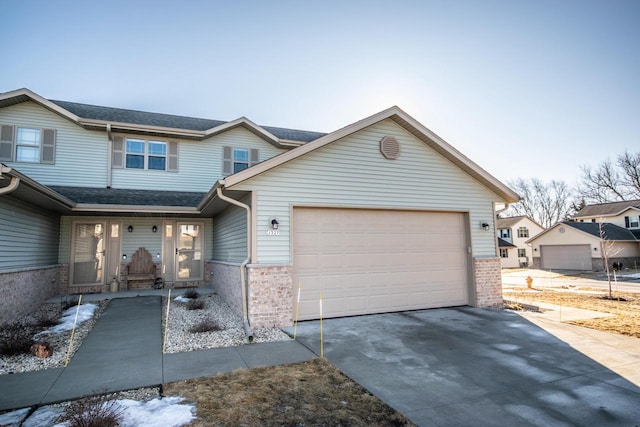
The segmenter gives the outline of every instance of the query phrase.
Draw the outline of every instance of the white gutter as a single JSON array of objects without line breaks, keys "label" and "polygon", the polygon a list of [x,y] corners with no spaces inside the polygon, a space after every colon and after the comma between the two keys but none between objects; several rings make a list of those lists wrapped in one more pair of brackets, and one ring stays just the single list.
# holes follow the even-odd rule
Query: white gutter
[{"label": "white gutter", "polygon": [[[16,176],[12,176],[11,179],[10,183],[8,186],[0,188],[0,195],[11,193],[17,189],[20,183],[20,178]],[[0,165],[0,178],[2,178],[2,173],[7,173],[11,171],[11,168],[6,167],[2,165]]]},{"label": "white gutter", "polygon": [[253,332],[249,323],[248,314],[247,293],[248,295],[246,272],[246,267],[251,259],[251,210],[249,206],[243,203],[224,195],[222,192],[222,186],[224,186],[224,180],[219,180],[220,186],[216,187],[217,196],[222,200],[245,209],[247,214],[247,222],[246,226],[247,230],[247,257],[241,264],[241,283],[242,305],[244,321],[244,329],[250,342],[253,341]]}]

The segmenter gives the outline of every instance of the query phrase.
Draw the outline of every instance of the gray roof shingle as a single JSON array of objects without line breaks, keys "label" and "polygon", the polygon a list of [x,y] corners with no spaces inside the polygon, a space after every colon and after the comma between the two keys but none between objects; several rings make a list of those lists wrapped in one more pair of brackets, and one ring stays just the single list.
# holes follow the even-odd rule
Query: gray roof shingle
[{"label": "gray roof shingle", "polygon": [[[621,241],[637,241],[636,236],[629,230],[611,223],[602,223],[603,236],[606,240]],[[600,237],[599,223],[565,221],[564,224],[597,237]]]},{"label": "gray roof shingle", "polygon": [[640,209],[640,200],[633,200],[627,201],[588,205],[586,206],[574,215],[575,218],[596,218],[600,216],[615,215],[630,207],[634,207]]},{"label": "gray roof shingle", "polygon": [[[133,110],[92,105],[56,100],[49,100],[55,104],[69,111],[79,117],[87,119],[153,126],[198,131],[204,131],[228,123],[223,121],[174,115]],[[307,131],[266,126],[261,127],[281,139],[303,142],[309,142],[326,135],[326,133]]]},{"label": "gray roof shingle", "polygon": [[76,203],[82,204],[115,205],[158,206],[197,207],[207,193],[196,192],[140,190],[98,188],[75,187],[59,186],[50,186],[50,188]]},{"label": "gray roof shingle", "polygon": [[503,239],[498,237],[498,247],[501,248],[515,248],[516,246]]}]

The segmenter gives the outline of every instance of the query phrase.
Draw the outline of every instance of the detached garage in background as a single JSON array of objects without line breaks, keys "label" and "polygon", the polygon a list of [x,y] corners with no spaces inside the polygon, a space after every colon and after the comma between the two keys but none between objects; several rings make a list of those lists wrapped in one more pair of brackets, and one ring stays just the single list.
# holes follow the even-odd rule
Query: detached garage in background
[{"label": "detached garage in background", "polygon": [[568,221],[559,223],[526,242],[533,247],[533,266],[540,269],[554,270],[600,271],[605,269],[605,257],[608,262],[610,269],[621,264],[632,267],[640,255],[640,248],[639,241],[631,231],[611,223],[581,222]]}]

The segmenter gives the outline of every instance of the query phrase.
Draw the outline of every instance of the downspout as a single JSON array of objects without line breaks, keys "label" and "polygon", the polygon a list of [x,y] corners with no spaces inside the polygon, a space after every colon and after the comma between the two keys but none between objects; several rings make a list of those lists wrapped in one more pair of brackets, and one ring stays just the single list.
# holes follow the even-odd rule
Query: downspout
[{"label": "downspout", "polygon": [[[10,193],[14,191],[18,188],[20,182],[20,178],[15,176],[13,176],[8,186],[0,188],[0,195],[6,194]],[[12,168],[3,167],[5,166],[0,165],[0,178],[2,178],[2,173],[10,172]]]},{"label": "downspout", "polygon": [[246,267],[251,258],[251,211],[249,206],[243,203],[228,197],[222,193],[222,187],[225,181],[221,180],[220,185],[216,189],[218,197],[222,200],[245,209],[247,214],[247,257],[241,264],[241,268],[240,272],[241,278],[241,286],[243,317],[243,327],[250,343],[253,341],[253,332],[250,325],[248,317],[247,297],[248,291],[246,272]]},{"label": "downspout", "polygon": [[106,130],[108,138],[108,159],[107,180],[106,187],[111,189],[112,181],[112,165],[113,157],[113,139],[111,131],[111,126],[108,122],[106,125]]}]

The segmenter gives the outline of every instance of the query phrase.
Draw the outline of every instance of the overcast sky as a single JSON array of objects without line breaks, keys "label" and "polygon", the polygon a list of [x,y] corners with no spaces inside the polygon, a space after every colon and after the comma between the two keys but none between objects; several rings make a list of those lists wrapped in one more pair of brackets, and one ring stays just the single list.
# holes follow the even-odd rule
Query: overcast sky
[{"label": "overcast sky", "polygon": [[505,183],[516,178],[560,179],[574,185],[580,175],[580,165],[593,165],[627,150],[640,152],[640,0],[382,1],[369,0],[263,1],[154,1],[128,0],[124,1],[2,0],[0,4],[0,92],[26,87],[46,98],[223,120],[246,116],[257,124],[330,132],[395,104]]}]

